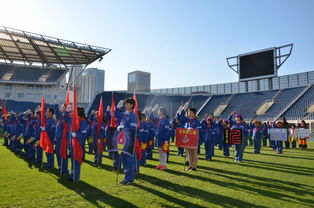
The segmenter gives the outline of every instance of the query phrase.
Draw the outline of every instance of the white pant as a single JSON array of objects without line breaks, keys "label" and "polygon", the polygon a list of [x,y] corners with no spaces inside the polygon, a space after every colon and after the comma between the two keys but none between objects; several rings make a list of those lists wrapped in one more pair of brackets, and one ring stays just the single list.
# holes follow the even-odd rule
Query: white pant
[{"label": "white pant", "polygon": [[166,166],[167,162],[167,153],[162,151],[162,147],[158,147],[159,157],[160,166]]}]

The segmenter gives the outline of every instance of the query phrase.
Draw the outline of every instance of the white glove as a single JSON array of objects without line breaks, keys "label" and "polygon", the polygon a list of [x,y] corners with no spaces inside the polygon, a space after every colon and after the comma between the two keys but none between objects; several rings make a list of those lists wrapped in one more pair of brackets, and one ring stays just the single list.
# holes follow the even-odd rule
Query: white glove
[{"label": "white glove", "polygon": [[107,107],[107,111],[110,111],[111,110],[111,106],[109,104]]},{"label": "white glove", "polygon": [[190,104],[188,102],[184,104],[186,105],[182,106],[184,107],[182,108],[186,111],[188,108]]},{"label": "white glove", "polygon": [[177,112],[177,114],[180,114],[183,108],[182,104],[178,109]]},{"label": "white glove", "polygon": [[120,131],[125,127],[123,125],[119,125],[117,128],[118,131]]},{"label": "white glove", "polygon": [[71,133],[72,137],[72,138],[76,137],[76,133],[74,132]]},{"label": "white glove", "polygon": [[188,130],[192,130],[194,128],[190,127],[189,126]]},{"label": "white glove", "polygon": [[156,112],[157,111],[159,106],[158,105],[157,103],[152,109],[152,112]]},{"label": "white glove", "polygon": [[45,127],[41,127],[43,126],[40,127],[42,131],[45,131]]},{"label": "white glove", "polygon": [[118,107],[119,109],[123,107],[124,101],[125,100],[120,100],[117,105],[117,109]]},{"label": "white glove", "polygon": [[73,106],[69,105],[66,107],[66,111],[68,112],[71,112],[72,111],[72,107]]},{"label": "white glove", "polygon": [[55,99],[55,104],[60,105],[61,104],[61,100],[58,98]]}]

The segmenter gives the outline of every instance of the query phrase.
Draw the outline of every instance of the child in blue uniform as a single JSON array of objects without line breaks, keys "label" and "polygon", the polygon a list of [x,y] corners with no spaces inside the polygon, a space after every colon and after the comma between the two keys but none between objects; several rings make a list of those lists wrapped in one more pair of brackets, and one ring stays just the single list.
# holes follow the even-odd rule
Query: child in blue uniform
[{"label": "child in blue uniform", "polygon": [[[46,114],[47,117],[45,130],[46,130],[48,137],[51,143],[53,144],[55,143],[54,139],[55,137],[56,127],[56,123],[53,117],[54,113],[54,109],[52,108],[48,108]],[[44,167],[49,169],[51,168],[54,168],[54,154],[53,154],[46,152],[47,162],[46,166]],[[44,130],[44,128],[41,129]]]},{"label": "child in blue uniform", "polygon": [[156,140],[158,145],[159,161],[159,165],[155,167],[157,168],[155,169],[163,170],[167,169],[167,150],[163,149],[163,147],[165,147],[169,145],[170,135],[170,123],[168,118],[166,117],[167,113],[166,109],[164,107],[160,107],[158,111],[158,117],[153,113],[158,109],[158,105],[156,105],[152,110],[149,115],[151,121],[152,120],[156,125]]},{"label": "child in blue uniform", "polygon": [[217,134],[216,130],[213,125],[214,121],[211,119],[207,119],[207,124],[205,136],[205,159],[211,161],[212,161],[212,157],[214,156],[214,150],[216,135]]},{"label": "child in blue uniform", "polygon": [[[187,114],[188,117],[185,116],[185,113],[187,108],[189,104],[187,102],[181,111],[181,112],[178,116],[182,125],[184,125],[185,128],[190,129],[198,129],[200,132],[201,127],[200,122],[196,116],[196,112],[198,111],[194,108],[189,108]],[[190,171],[195,171],[197,170],[198,156],[197,151],[198,153],[198,148],[194,149],[187,149],[187,151],[188,163],[190,167],[187,169]]]},{"label": "child in blue uniform", "polygon": [[253,131],[254,147],[254,153],[256,154],[260,154],[261,146],[262,139],[264,135],[263,132],[263,127],[261,126],[261,122],[257,120],[254,120],[253,122],[254,126]]},{"label": "child in blue uniform", "polygon": [[[119,122],[117,122],[121,124],[117,127],[117,131],[121,131],[124,129],[132,129],[136,130],[138,125],[138,120],[134,112],[135,102],[135,100],[131,98],[127,98],[125,101],[125,107],[126,111],[122,112],[119,110],[121,101],[118,103],[117,108],[118,110],[115,111],[115,116]],[[134,181],[136,170],[136,161],[135,163],[136,158],[136,154],[134,153],[135,154],[131,156],[127,154],[122,154],[122,157],[123,167],[125,175],[124,179],[120,183],[120,184],[125,185],[131,185]]]},{"label": "child in blue uniform", "polygon": [[[78,140],[81,146],[82,150],[85,148],[85,144],[88,134],[87,136],[89,126],[88,122],[85,116],[84,109],[79,107],[76,109],[78,110],[79,122],[80,127],[76,132],[72,132],[72,137],[76,137]],[[71,178],[72,181],[76,182],[80,181],[81,164],[76,160],[74,158],[73,153],[73,149],[71,152],[72,165]],[[70,145],[71,150],[72,149],[72,145]]]}]

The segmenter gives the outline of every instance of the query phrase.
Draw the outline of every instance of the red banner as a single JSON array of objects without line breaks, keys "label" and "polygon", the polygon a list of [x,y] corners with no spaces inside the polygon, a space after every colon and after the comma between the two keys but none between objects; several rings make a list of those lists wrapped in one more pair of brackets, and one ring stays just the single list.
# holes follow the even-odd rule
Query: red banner
[{"label": "red banner", "polygon": [[176,131],[176,146],[179,147],[189,149],[197,149],[198,147],[198,133],[199,135],[198,129],[193,129],[189,130],[184,128],[177,128]]}]

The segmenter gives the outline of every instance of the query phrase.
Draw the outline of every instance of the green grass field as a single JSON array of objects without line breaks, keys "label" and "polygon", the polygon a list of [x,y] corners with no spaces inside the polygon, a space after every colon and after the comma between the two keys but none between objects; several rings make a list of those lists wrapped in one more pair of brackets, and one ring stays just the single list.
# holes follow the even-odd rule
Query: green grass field
[{"label": "green grass field", "polygon": [[[26,160],[15,155],[4,146],[0,146],[0,207],[122,207],[187,207],[191,208],[200,207],[285,207],[314,207],[314,142],[309,142],[310,149],[303,151],[297,149],[291,150],[285,150],[283,155],[278,155],[268,148],[264,148],[261,155],[252,154],[252,147],[247,148],[244,156],[245,162],[241,164],[234,164],[232,158],[222,158],[222,152],[216,149],[216,156],[213,162],[204,160],[204,155],[200,156],[198,172],[183,171],[183,157],[176,157],[176,148],[172,146],[168,170],[162,171],[153,169],[158,164],[157,154],[154,154],[154,160],[150,160],[147,167],[141,167],[141,173],[137,175],[135,184],[131,186],[116,185],[116,173],[112,171],[112,161],[105,157],[102,166],[98,167],[93,166],[92,155],[87,155],[87,161],[82,165],[81,181],[75,184],[58,176],[57,170],[49,172],[45,170],[41,171],[39,167]],[[120,173],[119,182],[124,177]],[[0,143],[4,143],[1,138]]]}]

